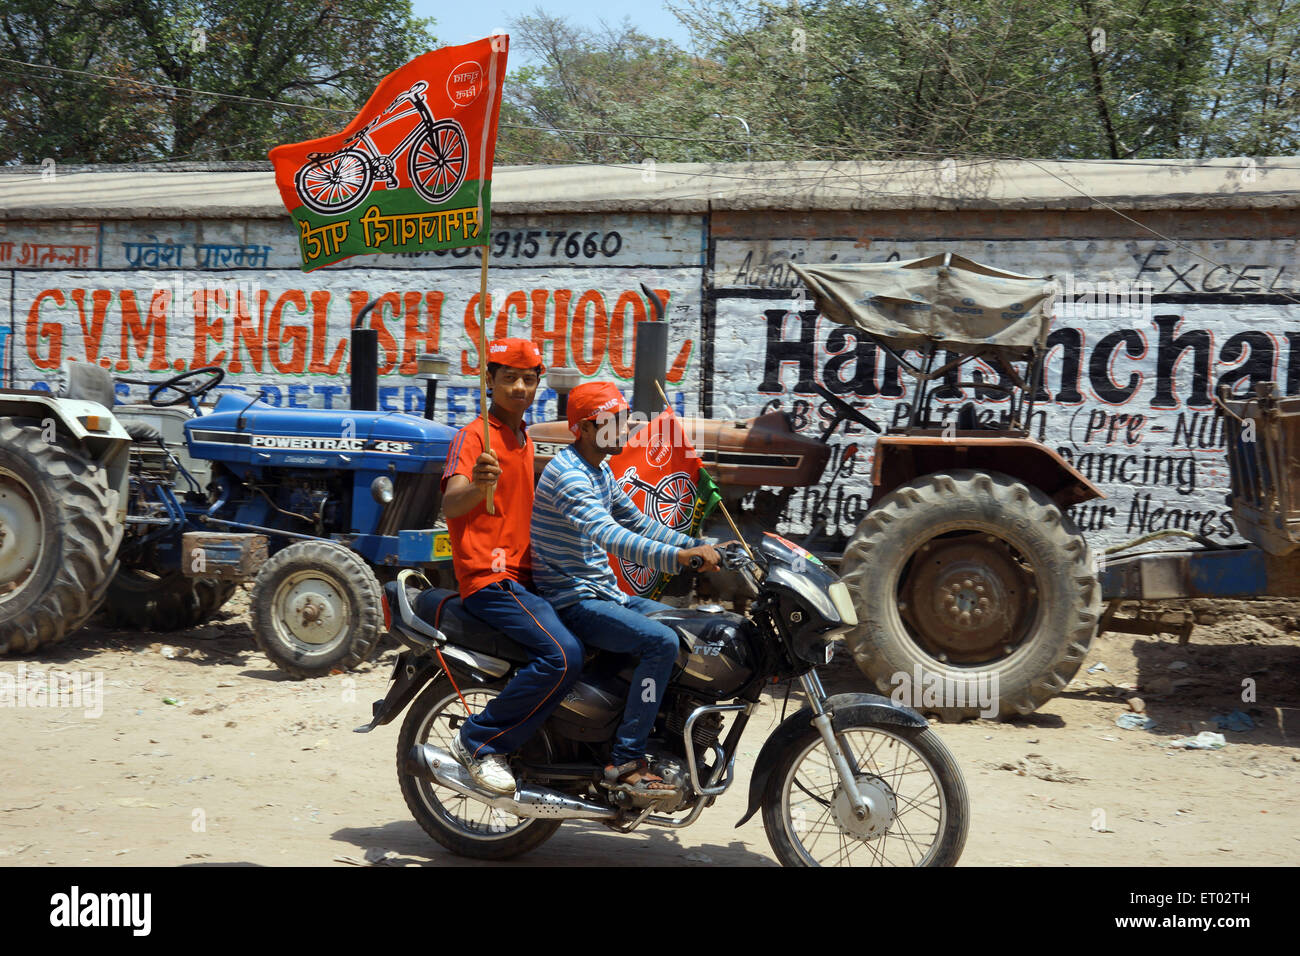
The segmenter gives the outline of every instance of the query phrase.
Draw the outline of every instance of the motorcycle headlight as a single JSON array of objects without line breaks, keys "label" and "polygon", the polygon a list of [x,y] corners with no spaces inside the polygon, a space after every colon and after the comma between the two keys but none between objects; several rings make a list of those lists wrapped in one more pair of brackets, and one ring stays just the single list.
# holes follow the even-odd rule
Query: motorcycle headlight
[{"label": "motorcycle headlight", "polygon": [[843,624],[852,627],[858,624],[855,608],[846,584],[841,581],[831,584],[828,590],[831,598]]}]

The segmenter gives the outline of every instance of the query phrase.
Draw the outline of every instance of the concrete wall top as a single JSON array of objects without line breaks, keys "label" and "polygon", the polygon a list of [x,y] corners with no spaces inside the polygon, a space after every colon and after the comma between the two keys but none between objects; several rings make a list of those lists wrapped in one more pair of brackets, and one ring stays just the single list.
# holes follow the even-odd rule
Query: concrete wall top
[{"label": "concrete wall top", "polygon": [[[495,170],[493,208],[500,214],[624,212],[701,213],[719,210],[817,210],[1100,209],[1223,209],[1300,207],[1300,157],[1251,159],[1099,161],[956,160],[879,162],[777,162],[734,164],[653,164],[499,167]],[[0,169],[0,220],[113,219],[277,219],[286,215],[268,163],[74,167],[54,165]]]}]

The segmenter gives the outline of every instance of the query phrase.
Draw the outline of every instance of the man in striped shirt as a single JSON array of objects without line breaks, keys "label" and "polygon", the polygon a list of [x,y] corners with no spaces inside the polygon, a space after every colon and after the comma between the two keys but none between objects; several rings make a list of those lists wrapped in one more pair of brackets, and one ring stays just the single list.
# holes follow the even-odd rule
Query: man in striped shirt
[{"label": "man in striped shirt", "polygon": [[561,622],[585,645],[636,656],[638,661],[622,720],[615,737],[605,782],[612,788],[656,796],[672,796],[676,791],[647,769],[645,746],[678,653],[678,637],[671,628],[646,616],[668,607],[658,602],[622,593],[608,560],[611,554],[660,571],[675,571],[699,555],[706,570],[717,570],[721,557],[713,547],[661,525],[640,511],[618,484],[605,457],[621,449],[626,435],[626,401],[613,383],[584,383],[571,391],[566,416],[576,439],[549,462],[536,487],[531,529],[534,586],[552,604]]}]

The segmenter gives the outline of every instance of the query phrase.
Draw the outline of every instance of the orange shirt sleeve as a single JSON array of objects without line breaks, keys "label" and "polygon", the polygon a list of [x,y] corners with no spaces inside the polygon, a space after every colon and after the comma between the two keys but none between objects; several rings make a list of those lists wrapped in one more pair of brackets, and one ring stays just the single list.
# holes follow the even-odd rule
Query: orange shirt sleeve
[{"label": "orange shirt sleeve", "polygon": [[445,492],[447,483],[452,476],[459,474],[471,479],[473,467],[483,449],[482,428],[481,418],[477,420],[459,431],[450,445],[445,467],[441,480],[441,488]]}]

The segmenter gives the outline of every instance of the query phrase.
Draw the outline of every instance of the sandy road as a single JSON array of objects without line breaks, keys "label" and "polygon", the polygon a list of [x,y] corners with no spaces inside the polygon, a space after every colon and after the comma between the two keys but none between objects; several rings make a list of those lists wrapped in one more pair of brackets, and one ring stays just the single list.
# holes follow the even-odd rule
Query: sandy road
[{"label": "sandy road", "polygon": [[[103,675],[103,714],[66,707],[0,707],[0,745],[8,756],[0,775],[0,864],[23,866],[231,864],[339,866],[383,859],[382,865],[481,865],[449,856],[419,829],[402,802],[395,776],[396,724],[367,735],[352,733],[384,692],[394,650],[359,673],[301,682],[285,678],[253,647],[240,594],[214,623],[178,635],[131,635],[92,628],[36,656],[0,661],[0,673],[43,682],[51,670]],[[1085,666],[1104,661],[1108,670],[1085,674],[1039,713],[1015,722],[936,725],[963,769],[972,800],[972,820],[962,865],[1295,865],[1300,850],[1300,641],[1250,617],[1198,628],[1188,648],[1168,639],[1105,635],[1097,640]],[[622,864],[688,866],[776,865],[759,819],[737,828],[754,759],[781,712],[780,697],[766,700],[753,720],[737,764],[737,784],[690,829],[650,829],[623,836],[596,824],[570,823],[518,865]],[[1234,708],[1250,713],[1256,729],[1228,734],[1222,751],[1171,751],[1169,741]],[[1137,685],[1159,732],[1121,730],[1115,723],[1133,689]],[[838,666],[824,676],[830,692],[867,688],[853,670]],[[1255,681],[1257,700],[1241,701],[1243,678]]]}]

